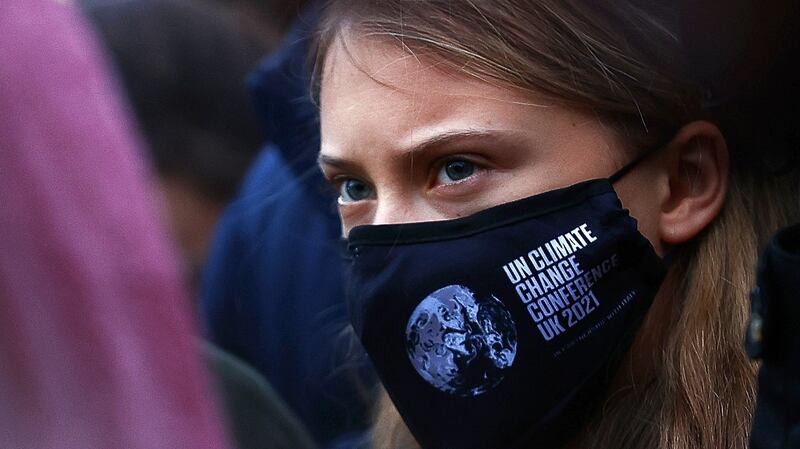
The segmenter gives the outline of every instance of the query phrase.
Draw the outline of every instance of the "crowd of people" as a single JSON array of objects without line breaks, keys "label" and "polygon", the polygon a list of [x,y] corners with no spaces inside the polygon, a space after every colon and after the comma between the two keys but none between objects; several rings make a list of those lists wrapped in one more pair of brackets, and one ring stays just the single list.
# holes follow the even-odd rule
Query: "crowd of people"
[{"label": "crowd of people", "polygon": [[800,108],[794,65],[800,7],[793,2],[711,1],[462,0],[3,0],[0,11],[0,448],[455,449],[541,448],[800,449],[800,335],[794,324],[800,308],[796,295],[800,258],[800,137],[793,122]]}]

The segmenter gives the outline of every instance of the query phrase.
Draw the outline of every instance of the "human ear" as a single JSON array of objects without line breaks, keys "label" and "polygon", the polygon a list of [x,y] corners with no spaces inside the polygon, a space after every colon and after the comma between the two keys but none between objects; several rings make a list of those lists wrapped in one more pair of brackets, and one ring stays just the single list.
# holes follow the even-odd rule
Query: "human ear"
[{"label": "human ear", "polygon": [[663,160],[667,183],[667,187],[662,198],[659,225],[660,238],[664,244],[673,245],[684,243],[695,237],[717,217],[724,203],[728,188],[729,155],[727,145],[721,132],[717,126],[707,121],[695,121],[682,127],[665,149]]}]

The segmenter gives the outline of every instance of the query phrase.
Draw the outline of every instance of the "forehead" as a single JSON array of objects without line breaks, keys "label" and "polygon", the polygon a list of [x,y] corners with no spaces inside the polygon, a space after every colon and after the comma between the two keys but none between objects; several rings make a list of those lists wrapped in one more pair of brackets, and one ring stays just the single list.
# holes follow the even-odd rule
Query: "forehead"
[{"label": "forehead", "polygon": [[501,101],[522,101],[522,95],[500,87],[486,80],[480,80],[455,71],[449,63],[431,52],[413,52],[401,43],[384,39],[360,37],[348,33],[339,35],[333,42],[325,60],[323,75],[323,97],[327,86],[329,91],[369,80],[374,84],[373,89],[382,93],[389,91],[400,92],[412,97],[431,94],[455,96],[482,97],[489,96]]},{"label": "forehead", "polygon": [[504,131],[521,131],[553,119],[554,106],[543,99],[461,74],[455,73],[428,54],[415,54],[403,49],[399,43],[364,38],[350,39],[335,39],[325,60],[320,100],[324,152],[340,152],[349,145],[370,146],[389,144],[393,148],[402,149],[449,129],[498,129]]}]

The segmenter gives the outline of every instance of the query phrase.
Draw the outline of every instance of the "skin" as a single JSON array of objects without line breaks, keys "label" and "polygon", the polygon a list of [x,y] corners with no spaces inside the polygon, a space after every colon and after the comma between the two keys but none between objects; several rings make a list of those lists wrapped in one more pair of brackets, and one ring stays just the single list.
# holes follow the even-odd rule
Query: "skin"
[{"label": "skin", "polygon": [[[362,201],[339,201],[344,235],[357,225],[411,222],[449,219],[471,214],[489,207],[594,178],[608,177],[634,156],[624,142],[594,116],[560,107],[550,101],[464,77],[450,75],[390,45],[373,41],[348,42],[351,58],[340,43],[336,44],[326,61],[321,94],[321,125],[322,141],[320,164],[327,178],[339,189],[351,178],[367,184],[374,194]],[[659,187],[648,180],[653,174],[643,163],[616,185],[624,202],[640,220],[641,228],[652,242],[660,242],[655,228],[652,198],[659,194]],[[446,175],[445,164],[455,160],[470,161],[475,167],[473,176],[457,181]]]},{"label": "skin", "polygon": [[[594,115],[561,107],[555,102],[458,74],[446,73],[422,55],[410,55],[394,43],[352,37],[334,42],[324,64],[321,93],[321,142],[320,165],[326,177],[341,194],[339,205],[344,236],[357,225],[399,223],[453,219],[504,203],[590,179],[608,177],[640,153]],[[720,212],[727,192],[728,154],[723,136],[713,124],[700,121],[686,124],[667,145],[647,158],[614,185],[623,204],[639,222],[639,230],[662,256],[675,245],[688,242],[710,225]],[[674,298],[658,295],[617,378],[615,388],[624,388],[649,376],[656,367],[653,354],[668,332],[661,319],[674,305]],[[453,181],[451,169],[466,166],[475,168],[469,176]],[[353,202],[347,186],[362,186],[370,194]]]}]

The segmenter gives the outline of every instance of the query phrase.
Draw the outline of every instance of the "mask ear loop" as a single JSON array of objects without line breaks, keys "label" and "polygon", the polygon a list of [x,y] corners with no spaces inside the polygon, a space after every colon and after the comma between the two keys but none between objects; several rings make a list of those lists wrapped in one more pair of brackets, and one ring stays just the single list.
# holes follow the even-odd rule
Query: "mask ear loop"
[{"label": "mask ear loop", "polygon": [[608,181],[613,184],[624,176],[628,173],[640,163],[654,153],[660,150],[664,145],[655,147],[654,147],[645,151],[629,162],[617,171],[608,177]]},{"label": "mask ear loop", "polygon": [[673,128],[671,132],[666,133],[667,138],[659,143],[647,149],[640,154],[606,179],[612,184],[613,184],[624,176],[644,160],[665,147],[670,143],[680,128]]},{"label": "mask ear loop", "polygon": [[[640,163],[644,160],[660,150],[666,146],[666,144],[655,146],[643,152],[631,161],[624,165],[624,166],[607,178],[612,185],[628,173]],[[674,260],[674,251],[669,250],[661,258],[666,267],[670,267]]]}]

